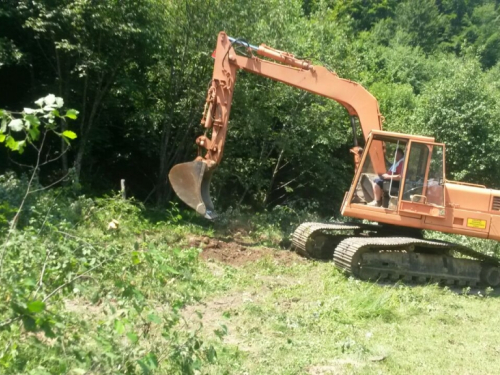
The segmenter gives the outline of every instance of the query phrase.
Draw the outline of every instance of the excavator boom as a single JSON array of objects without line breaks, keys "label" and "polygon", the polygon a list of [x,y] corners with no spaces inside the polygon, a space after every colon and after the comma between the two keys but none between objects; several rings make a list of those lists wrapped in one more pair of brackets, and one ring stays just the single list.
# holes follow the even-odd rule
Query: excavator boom
[{"label": "excavator boom", "polygon": [[[170,181],[179,198],[203,216],[213,220],[216,216],[209,191],[211,176],[222,158],[235,83],[238,70],[242,70],[268,78],[336,101],[345,107],[350,116],[353,129],[354,146],[351,151],[354,155],[356,168],[359,163],[361,153],[356,140],[355,118],[358,118],[363,134],[366,140],[372,130],[382,130],[382,120],[377,101],[369,92],[358,83],[345,79],[339,78],[337,74],[321,66],[314,65],[308,61],[296,58],[292,54],[274,49],[265,45],[257,47],[240,40],[228,36],[223,31],[218,35],[212,81],[208,92],[201,122],[205,130],[204,134],[197,138],[198,155],[194,161],[175,165],[169,173]],[[370,156],[377,169],[384,170],[385,166],[382,150],[373,149]],[[248,56],[238,55],[234,49],[235,45],[246,46]],[[261,56],[268,59],[259,58],[255,55]]]}]

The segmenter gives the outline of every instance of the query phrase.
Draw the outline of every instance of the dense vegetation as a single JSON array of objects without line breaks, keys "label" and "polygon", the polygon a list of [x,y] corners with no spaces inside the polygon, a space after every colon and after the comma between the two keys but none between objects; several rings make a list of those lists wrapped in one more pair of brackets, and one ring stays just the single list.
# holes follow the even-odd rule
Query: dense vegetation
[{"label": "dense vegetation", "polygon": [[[487,297],[491,289],[459,301],[449,290],[391,288],[346,280],[326,263],[300,263],[287,268],[267,258],[236,272],[233,267],[199,262],[200,237],[248,235],[245,240],[276,247],[304,217],[334,217],[352,177],[352,139],[347,112],[338,104],[245,72],[239,72],[224,159],[212,182],[212,195],[223,214],[215,228],[181,209],[166,180],[173,164],[195,158],[194,140],[202,131],[199,123],[213,64],[211,56],[218,31],[290,52],[336,71],[341,76],[361,83],[378,98],[387,130],[432,136],[447,144],[447,178],[500,187],[500,126],[500,0],[176,0],[4,0],[0,6],[0,373],[18,374],[185,373],[244,373],[249,369],[257,373],[324,373],[317,366],[334,366],[332,371],[412,373],[429,357],[424,352],[407,363],[401,348],[386,363],[387,347],[414,348],[403,340],[394,344],[383,332],[397,328],[425,344],[434,331],[461,330],[452,340],[435,342],[435,352],[447,347],[452,357],[433,357],[428,373],[493,372],[498,366],[498,338],[488,325],[497,326],[498,299]],[[229,333],[226,325],[217,325],[208,336],[202,326],[192,327],[184,315],[186,306],[244,292],[252,293],[255,302],[244,301],[222,312],[219,317],[242,327],[237,344],[221,340]],[[453,341],[468,349],[467,335],[486,335],[487,350],[476,347],[477,364],[467,368],[467,349],[456,350]],[[484,252],[499,254],[496,244],[463,238]],[[128,201],[116,195],[120,179],[126,179]],[[262,343],[255,350],[239,350],[246,338]],[[376,346],[370,335],[381,335],[386,347]],[[348,355],[348,370],[335,361]],[[350,355],[366,362],[360,368]],[[254,298],[268,284],[270,291]],[[273,367],[281,360],[286,371]],[[324,362],[333,353],[334,365]],[[316,350],[321,340],[324,352]]]},{"label": "dense vegetation", "polygon": [[[448,145],[448,178],[500,186],[497,178],[500,106],[500,2],[493,0],[429,0],[261,1],[249,0],[233,1],[101,1],[77,0],[25,1],[3,1],[0,5],[0,20],[3,32],[0,36],[0,108],[20,110],[39,97],[52,93],[63,98],[68,106],[81,112],[78,120],[69,126],[79,135],[69,152],[40,175],[43,182],[50,183],[72,169],[74,178],[90,191],[101,192],[118,188],[120,178],[126,178],[131,193],[147,203],[164,204],[174,197],[165,178],[172,165],[195,156],[194,138],[202,132],[198,123],[213,65],[211,56],[217,33],[221,30],[256,44],[263,43],[309,58],[334,70],[341,76],[360,82],[379,99],[387,129],[434,136]],[[337,104],[247,73],[239,73],[225,158],[213,184],[213,194],[220,208],[244,204],[255,209],[272,208],[278,205],[319,210],[322,215],[333,216],[352,175],[352,162],[348,149],[352,143],[347,113]],[[23,171],[2,149],[0,169]],[[29,165],[30,152],[18,161]],[[52,154],[61,147],[53,143]]]}]

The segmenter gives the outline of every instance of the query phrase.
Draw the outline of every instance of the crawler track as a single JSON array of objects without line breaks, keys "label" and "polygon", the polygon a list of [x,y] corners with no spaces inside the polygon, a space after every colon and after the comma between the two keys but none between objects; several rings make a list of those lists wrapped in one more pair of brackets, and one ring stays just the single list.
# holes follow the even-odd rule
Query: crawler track
[{"label": "crawler track", "polygon": [[353,235],[358,236],[362,234],[366,231],[375,231],[381,227],[377,225],[371,225],[352,223],[321,223],[307,222],[300,225],[295,231],[292,236],[292,244],[298,253],[304,256],[319,259],[327,259],[332,257],[335,247],[344,239]]},{"label": "crawler track", "polygon": [[[421,239],[409,237],[387,236],[388,232],[381,226],[349,223],[333,223],[329,224],[315,223],[304,223],[298,227],[292,236],[292,243],[298,252],[312,258],[333,258],[335,266],[345,272],[361,279],[384,280],[400,280],[423,283],[428,282],[436,282],[449,285],[467,285],[474,286],[480,284],[495,286],[500,286],[500,263],[498,259],[482,254],[462,245],[442,241]],[[456,258],[450,254],[459,255]]]},{"label": "crawler track", "polygon": [[[465,285],[476,286],[480,281],[480,275],[481,267],[480,262],[474,260],[454,258],[448,255],[449,251],[454,249],[453,244],[402,237],[358,238],[354,237],[343,240],[337,247],[334,254],[334,262],[335,266],[346,272],[362,279],[388,280],[400,280],[420,282],[437,282],[452,285]],[[419,253],[413,252],[417,247],[421,250],[425,249],[426,253]]]}]

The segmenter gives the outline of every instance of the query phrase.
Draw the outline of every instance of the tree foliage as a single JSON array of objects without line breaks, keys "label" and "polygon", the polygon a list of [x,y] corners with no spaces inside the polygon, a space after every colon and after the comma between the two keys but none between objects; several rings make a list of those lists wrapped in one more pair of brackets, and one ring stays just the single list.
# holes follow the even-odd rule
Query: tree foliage
[{"label": "tree foliage", "polygon": [[[92,191],[98,192],[116,188],[119,180],[126,178],[130,192],[148,203],[163,204],[174,198],[167,181],[167,173],[174,164],[192,159],[195,155],[194,140],[201,132],[199,121],[213,65],[211,56],[217,33],[222,30],[235,37],[242,37],[254,44],[265,43],[328,67],[342,76],[363,83],[378,99],[389,130],[431,135],[448,144],[448,177],[500,186],[489,169],[496,166],[495,150],[498,137],[495,122],[499,115],[499,89],[498,2],[493,0],[345,0],[273,1],[240,0],[229,3],[221,0],[70,1],[66,0],[0,2],[0,20],[5,27],[0,35],[0,83],[11,90],[0,93],[0,106],[8,110],[17,108],[49,91],[65,99],[66,103],[80,112],[75,130],[78,135],[71,150],[66,152],[66,144],[51,144],[65,154],[59,167],[63,172],[74,166],[76,178]],[[347,113],[338,104],[241,71],[237,80],[224,160],[214,178],[212,193],[221,208],[243,204],[259,209],[281,205],[314,208],[326,215],[334,215],[352,176],[352,162],[348,150],[352,142]],[[3,149],[0,168],[20,170]],[[31,157],[23,154],[20,161]]]}]

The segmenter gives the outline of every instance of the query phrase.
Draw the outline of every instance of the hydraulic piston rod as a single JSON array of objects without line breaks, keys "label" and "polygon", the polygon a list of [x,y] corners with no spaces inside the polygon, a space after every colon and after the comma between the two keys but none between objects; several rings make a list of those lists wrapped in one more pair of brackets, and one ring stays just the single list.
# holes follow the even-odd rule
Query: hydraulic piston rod
[{"label": "hydraulic piston rod", "polygon": [[229,41],[233,44],[238,44],[246,47],[255,51],[259,55],[263,56],[282,63],[288,65],[296,67],[301,69],[308,70],[312,68],[312,64],[309,62],[304,60],[298,59],[292,54],[272,48],[263,44],[258,47],[248,43],[246,41],[228,36]]}]

